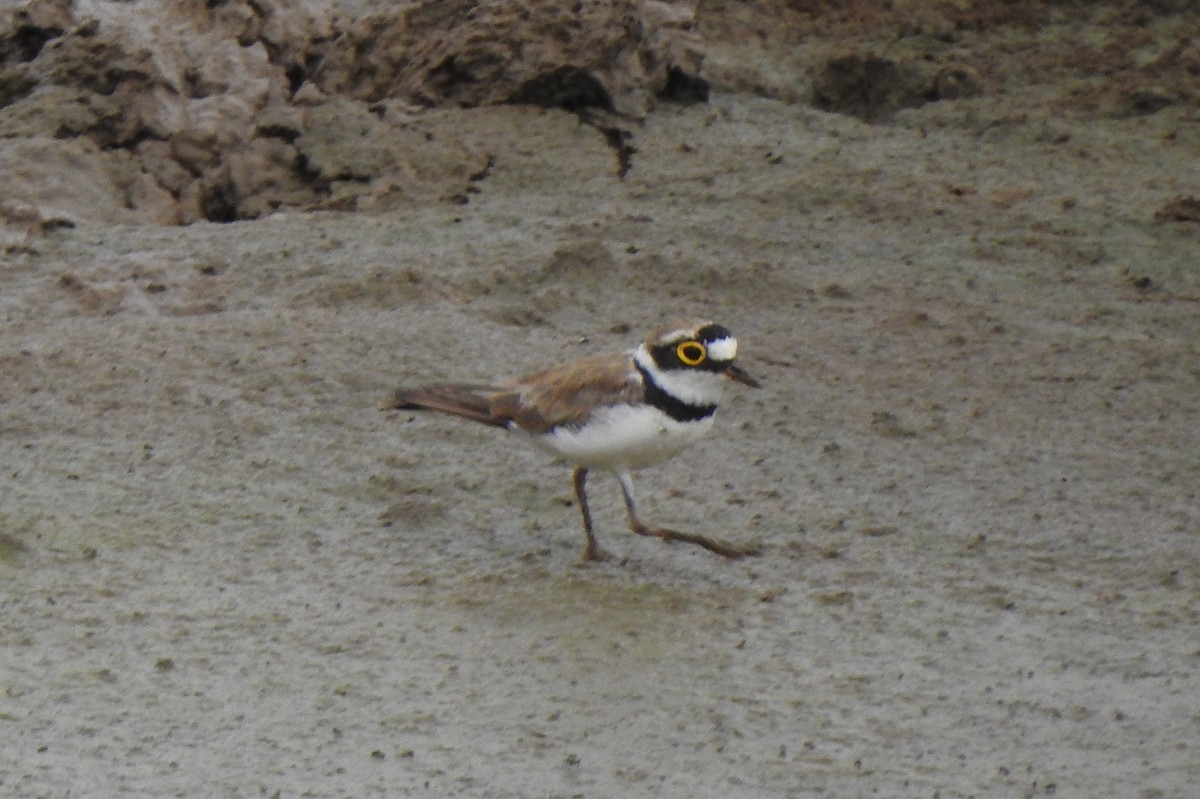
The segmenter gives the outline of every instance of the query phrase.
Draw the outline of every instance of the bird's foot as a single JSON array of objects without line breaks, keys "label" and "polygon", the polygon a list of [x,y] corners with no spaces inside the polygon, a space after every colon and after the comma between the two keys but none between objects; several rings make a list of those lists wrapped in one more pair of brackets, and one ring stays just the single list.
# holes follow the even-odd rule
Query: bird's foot
[{"label": "bird's foot", "polygon": [[761,548],[754,545],[736,545],[721,540],[690,533],[664,528],[649,527],[637,520],[630,524],[632,531],[639,535],[657,537],[665,540],[685,542],[699,546],[709,551],[729,559],[734,560],[761,554]]}]

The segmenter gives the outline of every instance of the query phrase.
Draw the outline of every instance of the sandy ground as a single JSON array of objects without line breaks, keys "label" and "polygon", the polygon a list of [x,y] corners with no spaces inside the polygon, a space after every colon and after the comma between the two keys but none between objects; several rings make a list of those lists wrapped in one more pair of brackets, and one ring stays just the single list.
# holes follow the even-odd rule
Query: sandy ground
[{"label": "sandy ground", "polygon": [[[1195,109],[1078,121],[941,103],[902,113],[889,128],[761,99],[717,93],[708,106],[661,109],[637,133],[634,169],[619,181],[603,138],[565,113],[511,109],[449,113],[437,124],[462,126],[495,153],[495,166],[466,203],[425,203],[387,216],[285,214],[254,223],[166,228],[79,226],[10,242],[0,270],[1,558],[0,794],[17,797],[156,796],[288,797],[935,796],[1192,797],[1200,780],[1200,244],[1195,225],[1154,219],[1174,197],[1195,193]],[[629,347],[664,317],[705,314],[734,328],[762,391],[731,387],[713,435],[678,460],[640,474],[640,504],[649,520],[763,545],[763,556],[737,563],[627,533],[615,482],[598,477],[592,491],[601,542],[620,560],[577,568],[582,542],[567,470],[503,432],[376,407],[391,387],[434,379],[494,379],[574,355]]]}]

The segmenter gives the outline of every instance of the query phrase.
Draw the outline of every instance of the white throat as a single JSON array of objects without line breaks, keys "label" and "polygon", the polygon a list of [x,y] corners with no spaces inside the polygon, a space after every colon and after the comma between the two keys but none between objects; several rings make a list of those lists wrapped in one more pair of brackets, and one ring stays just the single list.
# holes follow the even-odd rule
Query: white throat
[{"label": "white throat", "polygon": [[717,405],[721,397],[724,383],[724,376],[720,373],[697,369],[685,369],[663,370],[656,365],[645,345],[641,345],[634,353],[635,361],[653,380],[663,391],[682,402],[695,406]]}]

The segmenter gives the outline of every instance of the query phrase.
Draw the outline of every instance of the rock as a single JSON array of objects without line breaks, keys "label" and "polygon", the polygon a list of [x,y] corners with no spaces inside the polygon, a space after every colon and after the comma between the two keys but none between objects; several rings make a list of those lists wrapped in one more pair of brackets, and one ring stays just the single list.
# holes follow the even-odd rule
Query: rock
[{"label": "rock", "polygon": [[812,102],[818,109],[851,115],[872,123],[888,122],[900,109],[919,107],[929,102],[958,99],[979,95],[982,83],[974,69],[962,64],[948,64],[939,68],[923,62],[885,57],[867,53],[853,53],[831,57],[814,80]]},{"label": "rock", "polygon": [[74,25],[71,0],[29,0],[13,11],[8,22],[8,34],[0,38],[0,56],[4,64],[28,62],[37,56],[47,41],[57,38]]},{"label": "rock", "polygon": [[346,93],[368,101],[394,97],[426,106],[450,105],[473,106],[516,102],[568,108],[601,107],[640,119],[652,109],[654,98],[684,80],[698,83],[702,53],[695,34],[690,31],[694,10],[687,4],[630,0],[595,0],[567,5],[556,2],[513,3],[496,0],[447,2],[436,0],[369,16],[350,25],[330,49],[315,80],[326,93]]},{"label": "rock", "polygon": [[386,114],[381,118],[370,110],[365,102],[341,98],[336,98],[304,111],[300,135],[295,145],[309,175],[319,190],[331,192],[330,200],[340,208],[361,206],[380,211],[402,198],[446,199],[463,190],[471,175],[485,168],[488,156],[465,146],[436,127],[420,124],[414,119]]},{"label": "rock", "polygon": [[129,198],[125,189],[129,184],[121,175],[128,167],[127,159],[102,150],[88,139],[53,139],[42,136],[9,141],[0,150],[0,184],[5,185],[5,201],[34,208],[40,221],[59,221],[75,225],[84,221],[125,224],[139,220],[138,209],[128,208]]},{"label": "rock", "polygon": [[[0,21],[0,138],[37,143],[8,152],[7,169],[21,179],[23,202],[55,197],[48,213],[65,203],[71,219],[114,219],[164,224],[256,218],[284,207],[388,208],[403,200],[465,201],[471,176],[485,170],[490,156],[413,125],[420,108],[524,103],[571,108],[600,107],[638,118],[647,114],[658,96],[685,101],[705,99],[708,85],[698,76],[703,54],[691,27],[692,5],[662,0],[592,0],[571,6],[546,1],[517,4],[495,0],[433,0],[389,6],[375,14],[338,24],[328,3],[317,0],[228,0],[197,4],[165,4],[149,0],[109,3],[31,0]],[[46,192],[33,190],[34,171],[17,169],[35,151],[47,151],[46,170],[79,165],[80,175],[45,175]],[[62,189],[86,174],[95,206],[74,201]],[[50,145],[52,139],[76,142],[74,147]]]}]

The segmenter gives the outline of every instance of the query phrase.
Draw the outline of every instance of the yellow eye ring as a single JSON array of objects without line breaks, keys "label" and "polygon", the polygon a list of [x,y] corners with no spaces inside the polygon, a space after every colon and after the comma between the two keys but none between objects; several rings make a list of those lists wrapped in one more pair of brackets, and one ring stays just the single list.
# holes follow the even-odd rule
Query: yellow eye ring
[{"label": "yellow eye ring", "polygon": [[676,355],[683,364],[687,366],[697,366],[703,362],[707,356],[707,351],[704,345],[697,341],[685,341],[677,346],[676,351]]}]

